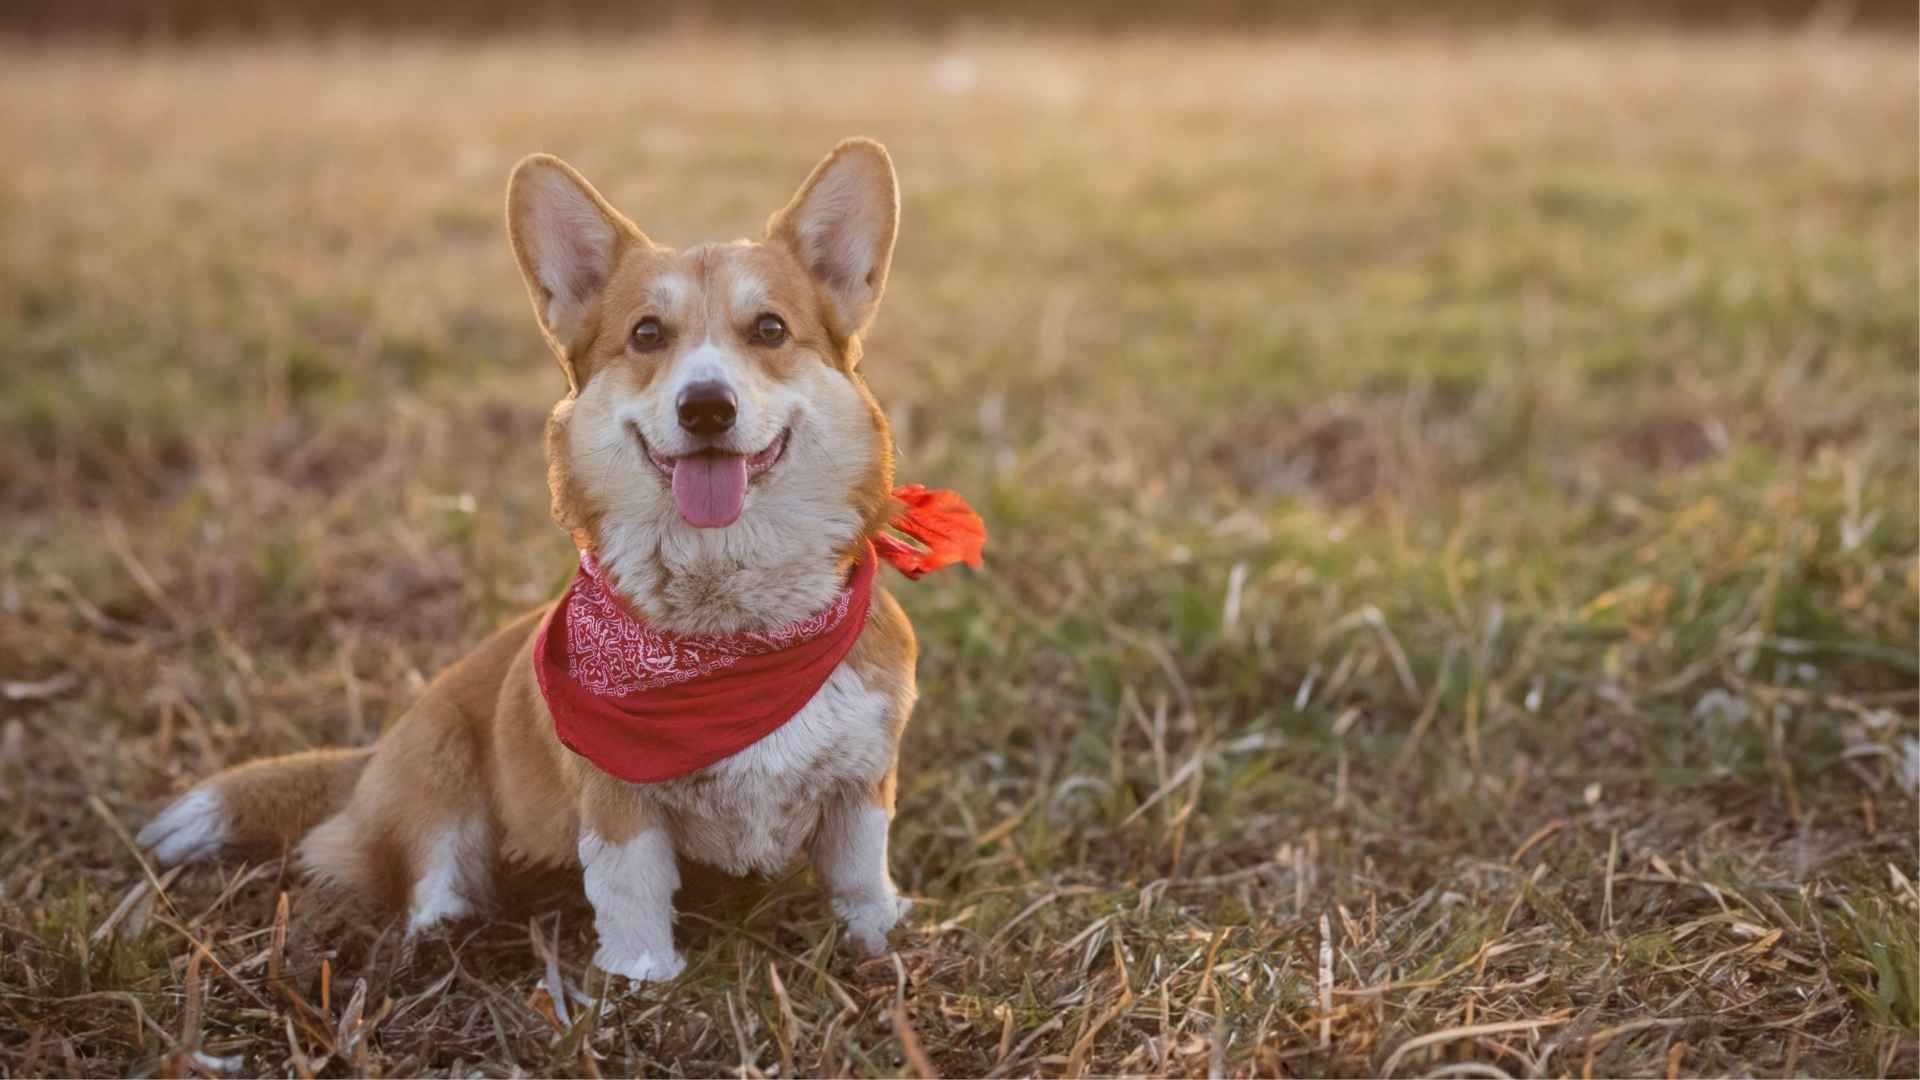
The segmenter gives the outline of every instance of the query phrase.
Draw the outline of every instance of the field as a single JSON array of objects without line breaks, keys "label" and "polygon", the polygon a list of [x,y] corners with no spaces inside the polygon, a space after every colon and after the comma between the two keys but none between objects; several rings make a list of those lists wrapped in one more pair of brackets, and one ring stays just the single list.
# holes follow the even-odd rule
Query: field
[{"label": "field", "polygon": [[[787,32],[464,44],[335,40],[167,49],[0,46],[0,1074],[469,1074],[1906,1075],[1920,1071],[1920,527],[1916,56],[1910,36],[1310,36],[1286,38],[803,37]],[[918,903],[893,960],[853,963],[810,881],[703,882],[682,895],[686,976],[640,991],[590,973],[591,915],[564,874],[487,921],[404,948],[396,927],[321,908],[281,860],[164,875],[156,901],[127,836],[183,785],[246,757],[373,739],[435,673],[505,618],[558,592],[573,549],[548,519],[540,424],[565,385],[539,342],[500,222],[506,171],[533,149],[567,156],[657,239],[678,244],[754,233],[835,139],[860,132],[889,143],[905,189],[901,247],[864,367],[895,422],[904,479],[961,489],[990,520],[988,568],[897,587],[922,636],[921,703],[906,743],[893,872]]]}]

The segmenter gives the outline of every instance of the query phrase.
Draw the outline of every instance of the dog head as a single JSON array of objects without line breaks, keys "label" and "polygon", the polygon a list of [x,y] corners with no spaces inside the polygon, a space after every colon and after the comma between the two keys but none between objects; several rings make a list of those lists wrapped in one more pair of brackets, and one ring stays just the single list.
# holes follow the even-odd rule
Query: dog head
[{"label": "dog head", "polygon": [[820,162],[788,205],[771,216],[764,239],[673,250],[654,243],[566,163],[545,154],[524,159],[511,176],[507,208],[509,235],[544,336],[564,371],[570,389],[548,423],[548,454],[555,518],[584,542],[747,564],[768,562],[760,555],[831,546],[843,552],[881,523],[888,504],[892,470],[887,422],[857,373],[861,335],[875,315],[887,277],[899,215],[893,165],[879,143],[849,139]]}]

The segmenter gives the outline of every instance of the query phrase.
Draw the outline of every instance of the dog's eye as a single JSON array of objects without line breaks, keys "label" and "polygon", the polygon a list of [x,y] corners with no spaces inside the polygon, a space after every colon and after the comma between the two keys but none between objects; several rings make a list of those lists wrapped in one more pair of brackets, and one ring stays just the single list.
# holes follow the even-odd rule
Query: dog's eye
[{"label": "dog's eye", "polygon": [[643,352],[656,350],[665,344],[666,336],[664,328],[657,318],[649,316],[640,320],[633,329],[630,339],[635,350]]},{"label": "dog's eye", "polygon": [[788,331],[785,322],[777,316],[770,314],[763,314],[757,320],[754,330],[754,336],[757,342],[764,345],[778,345],[786,339]]}]

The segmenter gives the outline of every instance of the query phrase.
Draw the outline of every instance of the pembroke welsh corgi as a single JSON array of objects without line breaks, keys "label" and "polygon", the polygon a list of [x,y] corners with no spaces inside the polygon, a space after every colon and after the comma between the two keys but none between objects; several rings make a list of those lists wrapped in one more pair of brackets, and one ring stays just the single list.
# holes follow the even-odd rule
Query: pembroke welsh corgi
[{"label": "pembroke welsh corgi", "polygon": [[[476,911],[515,867],[579,863],[595,915],[600,969],[637,980],[671,980],[685,965],[671,934],[680,857],[736,874],[782,872],[806,854],[855,946],[879,954],[906,907],[889,876],[888,845],[901,737],[915,699],[915,638],[900,605],[874,581],[876,560],[917,573],[962,559],[976,565],[984,531],[951,493],[894,487],[890,426],[860,374],[861,344],[886,284],[900,210],[893,165],[879,143],[855,138],[835,147],[767,226],[764,239],[673,250],[655,244],[564,161],[540,154],[521,161],[509,180],[506,226],[543,335],[569,386],[545,427],[553,515],[581,549],[581,568],[561,601],[509,623],[444,672],[372,747],[304,752],[240,765],[194,787],[143,828],[138,840],[163,866],[201,860],[231,849],[294,849],[304,872],[405,913],[409,934]],[[924,541],[918,548],[884,532],[891,525]]]}]

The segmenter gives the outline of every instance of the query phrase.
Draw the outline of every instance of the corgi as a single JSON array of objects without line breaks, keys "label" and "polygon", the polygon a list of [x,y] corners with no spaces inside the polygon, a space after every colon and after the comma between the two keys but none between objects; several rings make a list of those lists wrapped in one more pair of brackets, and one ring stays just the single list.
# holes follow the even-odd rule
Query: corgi
[{"label": "corgi", "polygon": [[886,284],[900,214],[894,165],[879,143],[858,138],[837,145],[767,224],[764,239],[675,249],[657,245],[563,160],[539,154],[519,162],[509,181],[506,228],[543,337],[568,383],[545,428],[552,516],[582,550],[581,571],[562,600],[510,622],[441,674],[372,747],[310,751],[243,764],[202,782],[163,809],[137,840],[163,866],[208,859],[228,850],[293,850],[302,873],[404,913],[409,935],[479,911],[515,867],[578,864],[595,917],[598,968],[636,981],[673,979],[686,963],[673,941],[673,900],[684,858],[736,874],[782,872],[806,858],[856,949],[878,955],[907,908],[890,877],[887,854],[902,733],[915,701],[916,638],[898,602],[872,580],[876,544],[897,513],[889,423],[861,376],[862,343]]}]

